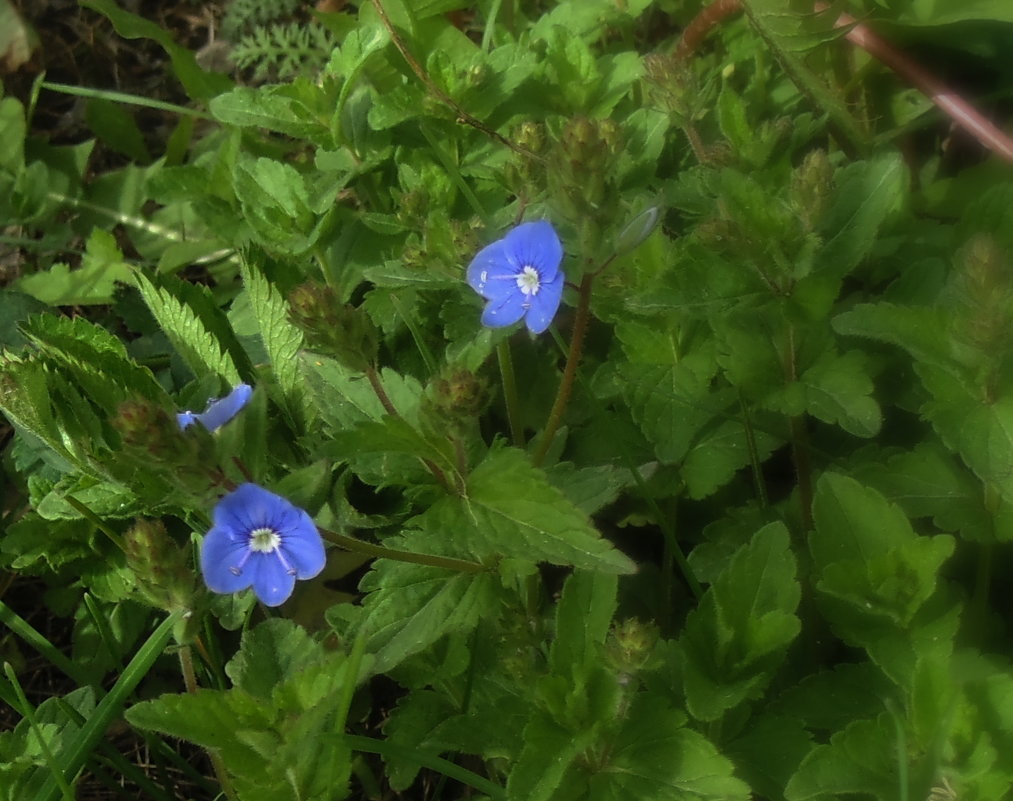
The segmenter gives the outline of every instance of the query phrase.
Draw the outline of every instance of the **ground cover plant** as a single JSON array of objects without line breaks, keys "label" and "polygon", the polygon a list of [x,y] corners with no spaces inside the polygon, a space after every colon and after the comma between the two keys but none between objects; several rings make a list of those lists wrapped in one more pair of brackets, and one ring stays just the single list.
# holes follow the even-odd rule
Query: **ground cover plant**
[{"label": "ground cover plant", "polygon": [[[0,799],[574,799],[1002,800],[1013,792],[1013,695],[1009,595],[1013,517],[1013,147],[1001,124],[1013,117],[1013,11],[1005,1],[787,0],[375,0],[305,6],[240,0],[210,10],[220,38],[186,42],[168,18],[106,0],[82,0],[73,17],[112,53],[157,53],[157,89],[11,77],[0,101],[0,410],[2,414]],[[79,136],[57,133],[47,103],[73,98]],[[198,18],[200,7],[178,4],[173,20]]]}]

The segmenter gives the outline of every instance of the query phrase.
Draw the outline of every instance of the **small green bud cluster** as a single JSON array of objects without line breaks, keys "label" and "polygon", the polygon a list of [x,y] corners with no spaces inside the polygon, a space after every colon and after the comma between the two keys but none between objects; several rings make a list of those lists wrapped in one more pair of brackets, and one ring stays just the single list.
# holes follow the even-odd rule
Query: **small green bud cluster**
[{"label": "small green bud cluster", "polygon": [[627,619],[614,625],[606,642],[604,652],[606,663],[621,677],[627,680],[644,670],[650,668],[654,660],[655,650],[660,634],[656,625],[635,619]]},{"label": "small green bud cluster", "polygon": [[435,431],[453,431],[475,419],[483,412],[490,400],[487,383],[470,371],[462,368],[454,368],[433,379],[423,397],[421,411],[424,417]]},{"label": "small green bud cluster", "polygon": [[379,336],[375,326],[364,310],[341,302],[333,288],[313,282],[308,282],[297,287],[289,296],[290,318],[293,324],[302,329],[308,348],[334,358],[350,369],[360,372],[366,372],[376,361],[379,345]]},{"label": "small green bud cluster", "polygon": [[195,576],[189,566],[188,549],[180,546],[171,538],[161,521],[140,519],[126,533],[124,540],[127,564],[134,576],[137,590],[144,601],[154,607],[171,612],[192,607],[195,590]]}]

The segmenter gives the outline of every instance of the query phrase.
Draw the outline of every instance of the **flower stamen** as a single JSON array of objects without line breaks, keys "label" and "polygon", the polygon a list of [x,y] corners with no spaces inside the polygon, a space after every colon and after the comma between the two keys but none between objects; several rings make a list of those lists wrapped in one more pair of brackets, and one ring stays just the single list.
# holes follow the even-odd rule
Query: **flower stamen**
[{"label": "flower stamen", "polygon": [[539,274],[533,266],[526,265],[521,273],[517,275],[516,280],[517,287],[524,295],[531,296],[536,295],[540,289],[541,279]]}]

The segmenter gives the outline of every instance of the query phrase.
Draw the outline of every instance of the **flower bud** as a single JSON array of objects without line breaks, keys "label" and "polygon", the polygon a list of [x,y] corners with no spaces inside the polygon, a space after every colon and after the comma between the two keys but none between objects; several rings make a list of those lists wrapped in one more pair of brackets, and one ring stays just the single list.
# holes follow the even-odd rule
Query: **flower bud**
[{"label": "flower bud", "polygon": [[791,189],[791,195],[794,207],[806,230],[815,230],[826,209],[833,182],[833,168],[825,151],[816,150],[807,154],[802,164],[793,174]]},{"label": "flower bud", "polygon": [[650,666],[655,646],[659,638],[659,630],[654,624],[646,623],[636,619],[628,619],[614,625],[605,646],[605,660],[619,675],[629,677]]},{"label": "flower bud", "polygon": [[486,382],[467,369],[455,368],[432,380],[423,398],[421,410],[424,418],[429,422],[433,429],[445,431],[449,428],[456,428],[480,415],[490,401]]},{"label": "flower bud", "polygon": [[194,594],[195,584],[194,574],[188,566],[188,549],[179,546],[167,533],[161,521],[139,519],[124,537],[127,565],[134,575],[137,589],[144,601],[153,606],[170,612],[190,608]]},{"label": "flower bud", "polygon": [[375,362],[379,345],[378,331],[364,310],[341,302],[333,289],[310,281],[296,288],[289,296],[291,322],[302,330],[309,348],[335,358],[345,366],[355,371],[364,372]]}]

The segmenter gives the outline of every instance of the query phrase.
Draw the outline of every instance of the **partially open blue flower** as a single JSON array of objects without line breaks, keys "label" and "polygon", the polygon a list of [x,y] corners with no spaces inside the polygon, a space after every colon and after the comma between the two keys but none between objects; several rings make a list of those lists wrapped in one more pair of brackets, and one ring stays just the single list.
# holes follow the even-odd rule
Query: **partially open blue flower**
[{"label": "partially open blue flower", "polygon": [[483,324],[492,327],[508,326],[523,318],[531,333],[541,333],[549,326],[560,304],[564,278],[559,268],[563,255],[562,244],[549,221],[540,220],[521,224],[510,231],[506,236],[482,249],[474,258],[467,271],[467,281],[472,288],[488,301],[481,318]]},{"label": "partially open blue flower", "polygon": [[228,395],[223,398],[210,401],[204,413],[195,413],[188,411],[177,414],[178,423],[181,429],[185,429],[195,422],[199,422],[209,431],[214,431],[232,419],[248,402],[252,396],[253,388],[246,384],[239,384]]},{"label": "partially open blue flower", "polygon": [[213,526],[204,539],[201,550],[201,569],[207,586],[216,593],[234,593],[252,586],[257,597],[268,606],[279,606],[291,595],[296,579],[309,579],[319,574],[325,565],[324,546],[319,532],[308,514],[285,499],[255,484],[246,483],[222,498],[213,511]]}]

